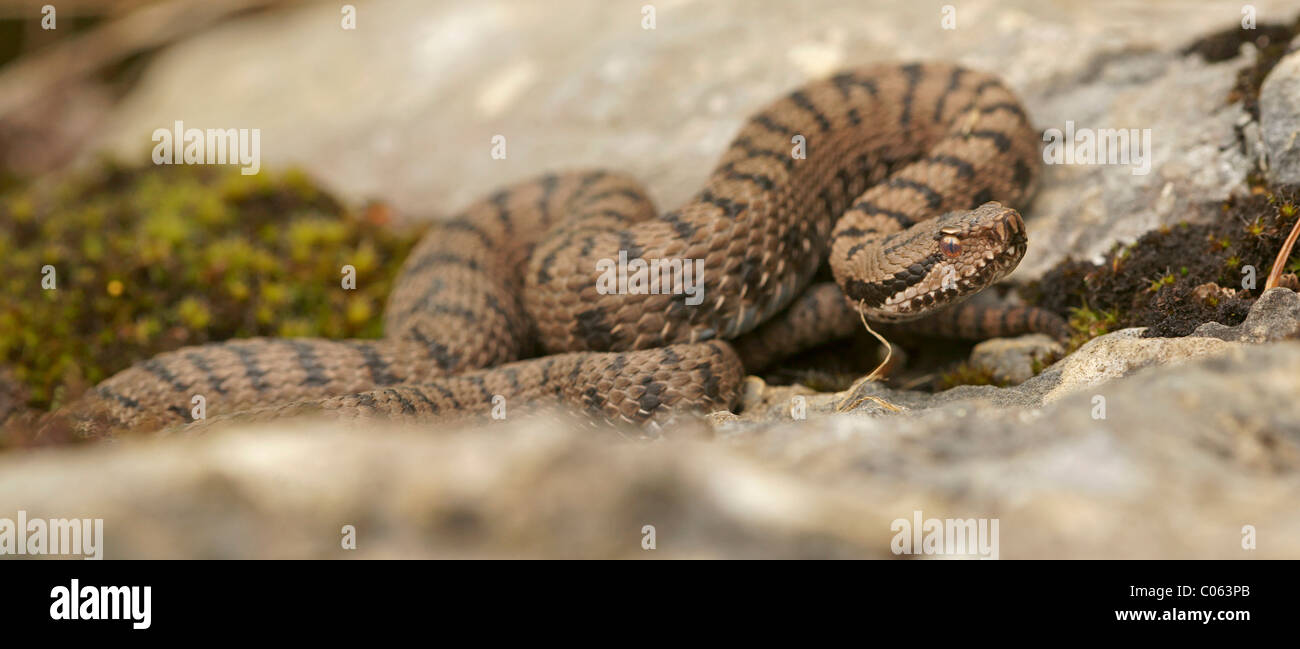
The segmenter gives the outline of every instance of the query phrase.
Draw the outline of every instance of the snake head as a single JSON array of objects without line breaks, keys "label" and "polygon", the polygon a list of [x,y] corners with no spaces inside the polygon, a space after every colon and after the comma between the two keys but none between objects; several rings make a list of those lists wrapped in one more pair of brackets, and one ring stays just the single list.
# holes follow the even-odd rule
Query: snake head
[{"label": "snake head", "polygon": [[995,202],[988,202],[973,210],[951,212],[886,237],[872,250],[863,250],[861,263],[854,263],[856,277],[841,278],[840,282],[850,302],[856,307],[860,305],[867,318],[876,321],[903,321],[921,317],[940,308],[962,301],[1003,278],[1018,265],[1026,250],[1027,240],[1024,223],[1018,212]]}]

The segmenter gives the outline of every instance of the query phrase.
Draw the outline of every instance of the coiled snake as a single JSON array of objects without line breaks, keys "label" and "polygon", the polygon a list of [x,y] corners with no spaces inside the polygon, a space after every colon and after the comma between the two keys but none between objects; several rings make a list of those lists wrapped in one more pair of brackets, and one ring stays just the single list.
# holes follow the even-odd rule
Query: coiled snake
[{"label": "coiled snake", "polygon": [[[385,313],[386,338],[379,340],[247,339],[187,348],[159,355],[113,376],[47,419],[47,426],[69,426],[85,437],[189,423],[193,395],[205,395],[209,415],[252,411],[251,417],[322,410],[338,416],[437,419],[489,416],[494,404],[507,404],[511,413],[542,407],[574,408],[592,418],[656,425],[675,413],[734,408],[744,373],[787,353],[859,329],[857,309],[874,322],[914,321],[908,328],[978,338],[1037,330],[1061,334],[1061,318],[1033,308],[997,309],[957,303],[1010,273],[1026,250],[1025,226],[1013,206],[1025,200],[1036,174],[1037,138],[1016,96],[994,76],[939,62],[864,67],[807,84],[762,109],[745,123],[698,195],[678,209],[658,214],[640,187],[625,175],[601,171],[550,174],[497,191],[427,233],[405,262]],[[674,291],[600,291],[597,282],[601,262],[622,259],[702,261],[702,301]],[[838,284],[809,285],[821,263],[828,260]]]}]

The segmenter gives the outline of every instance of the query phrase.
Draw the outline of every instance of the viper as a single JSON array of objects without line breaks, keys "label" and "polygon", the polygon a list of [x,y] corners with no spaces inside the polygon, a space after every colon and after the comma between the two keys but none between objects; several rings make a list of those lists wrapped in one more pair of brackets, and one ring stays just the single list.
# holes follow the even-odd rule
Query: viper
[{"label": "viper", "polygon": [[[442,421],[552,408],[576,411],[592,420],[629,422],[653,429],[678,414],[735,408],[743,375],[788,354],[860,328],[859,318],[925,332],[975,339],[1039,331],[1061,336],[1066,326],[1057,315],[1031,307],[991,307],[962,302],[1014,270],[1027,248],[1026,226],[1017,210],[1030,194],[1037,174],[1038,138],[1020,101],[993,75],[945,62],[872,65],[806,84],[749,116],[698,193],[677,209],[659,212],[636,181],[620,173],[597,170],[547,174],[494,192],[430,229],[404,261],[385,310],[385,338],[374,340],[252,338],[185,348],[158,355],[110,377],[47,419],[46,426],[68,426],[83,437],[153,430],[192,422],[194,396],[203,396],[208,416],[236,413],[253,418],[315,411],[339,417],[382,417]],[[696,296],[679,291],[598,290],[599,269],[618,259],[702,261]],[[812,283],[821,265],[828,264],[835,283]]]}]

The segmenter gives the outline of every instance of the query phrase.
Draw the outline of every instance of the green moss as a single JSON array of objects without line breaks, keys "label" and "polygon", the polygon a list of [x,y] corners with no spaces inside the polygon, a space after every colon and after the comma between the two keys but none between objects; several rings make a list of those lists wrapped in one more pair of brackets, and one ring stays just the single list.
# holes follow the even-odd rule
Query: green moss
[{"label": "green moss", "polygon": [[[164,166],[130,169],[108,164],[51,187],[17,185],[0,194],[0,223],[12,224],[0,231],[0,352],[4,363],[27,389],[31,408],[46,409],[141,359],[186,345],[250,336],[378,337],[382,331],[381,314],[398,267],[419,235],[414,229],[389,227],[368,212],[346,209],[297,170],[248,176],[224,167]],[[344,290],[340,283],[342,266],[356,267],[356,290]],[[43,291],[41,267],[54,266],[58,288]]]},{"label": "green moss", "polygon": [[1009,387],[1010,383],[997,381],[990,369],[973,366],[969,363],[963,362],[939,376],[938,383],[939,390],[946,390],[961,385],[991,385],[1001,387]]},{"label": "green moss", "polygon": [[1246,233],[1255,238],[1262,236],[1265,230],[1264,224],[1261,219],[1258,218],[1246,227]]},{"label": "green moss", "polygon": [[1153,293],[1158,292],[1162,287],[1174,285],[1175,277],[1170,273],[1167,272],[1151,282],[1147,290]]},{"label": "green moss", "polygon": [[1089,340],[1114,330],[1120,322],[1118,311],[1114,310],[1107,311],[1089,308],[1086,302],[1083,306],[1071,308],[1068,324],[1073,334],[1066,349],[1071,352]]}]

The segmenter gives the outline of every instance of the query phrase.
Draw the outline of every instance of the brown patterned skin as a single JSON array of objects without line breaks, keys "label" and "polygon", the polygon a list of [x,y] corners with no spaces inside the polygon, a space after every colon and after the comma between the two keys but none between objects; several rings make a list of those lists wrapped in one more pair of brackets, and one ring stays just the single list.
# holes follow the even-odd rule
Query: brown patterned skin
[{"label": "brown patterned skin", "polygon": [[[106,380],[47,422],[91,437],[123,430],[141,431],[190,422],[192,395],[204,395],[208,417],[253,410],[258,418],[320,409],[342,415],[427,419],[488,418],[498,395],[512,414],[534,406],[573,409],[598,419],[653,425],[674,414],[734,407],[745,364],[754,365],[857,328],[857,308],[874,321],[902,321],[939,313],[930,330],[985,337],[1031,330],[1064,331],[1059,317],[1034,310],[997,314],[953,305],[1011,272],[1025,251],[1025,226],[1011,206],[1023,202],[1035,178],[1038,140],[1014,94],[993,76],[942,63],[871,66],[807,84],[763,109],[747,121],[700,192],[684,206],[660,215],[635,180],[603,170],[546,175],[496,192],[428,233],[405,261],[387,307],[384,340],[250,339],[183,349],[138,364]],[[703,259],[703,302],[692,306],[682,294],[604,294],[598,290],[598,262],[618,259],[621,250],[631,259]],[[819,265],[828,259],[840,288],[819,287],[782,313],[806,289]],[[737,339],[740,356],[724,341]]]},{"label": "brown patterned skin", "polygon": [[[754,331],[736,340],[733,344],[744,366],[752,370],[764,368],[796,351],[810,348],[829,341],[848,337],[863,330],[859,314],[847,304],[840,286],[830,282],[811,284],[782,315],[765,323]],[[898,323],[875,323],[872,328],[891,340],[930,337],[972,341],[1042,332],[1060,341],[1068,340],[1070,332],[1065,322],[1053,312],[1030,306],[993,306],[960,301],[920,319]]]}]

